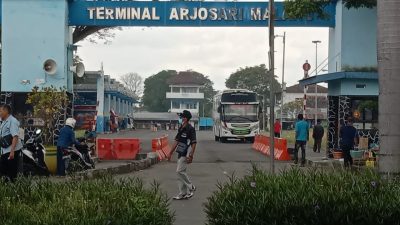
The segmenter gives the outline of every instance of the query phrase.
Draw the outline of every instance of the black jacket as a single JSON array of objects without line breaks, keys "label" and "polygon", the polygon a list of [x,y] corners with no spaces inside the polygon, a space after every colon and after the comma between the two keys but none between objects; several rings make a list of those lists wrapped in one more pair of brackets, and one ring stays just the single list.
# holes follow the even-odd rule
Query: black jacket
[{"label": "black jacket", "polygon": [[314,126],[313,133],[313,138],[318,140],[323,138],[324,134],[324,128],[319,124],[318,124]]}]

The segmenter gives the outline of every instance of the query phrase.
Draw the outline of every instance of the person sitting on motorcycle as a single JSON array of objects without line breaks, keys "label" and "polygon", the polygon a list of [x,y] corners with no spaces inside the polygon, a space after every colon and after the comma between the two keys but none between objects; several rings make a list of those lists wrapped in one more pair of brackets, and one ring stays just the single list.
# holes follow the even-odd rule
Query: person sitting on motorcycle
[{"label": "person sitting on motorcycle", "polygon": [[74,129],[76,122],[76,120],[72,118],[68,118],[66,121],[65,125],[60,131],[60,133],[57,142],[57,175],[61,176],[65,176],[65,163],[63,159],[64,153],[64,151],[68,148],[73,146],[74,145],[80,145],[79,141],[76,140],[75,135]]}]

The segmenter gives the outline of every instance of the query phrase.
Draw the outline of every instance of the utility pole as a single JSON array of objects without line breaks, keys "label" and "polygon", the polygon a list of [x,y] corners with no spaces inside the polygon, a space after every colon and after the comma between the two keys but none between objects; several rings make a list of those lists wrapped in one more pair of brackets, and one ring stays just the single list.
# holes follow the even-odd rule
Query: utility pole
[{"label": "utility pole", "polygon": [[[282,70],[282,79],[281,96],[280,114],[280,119],[281,127],[283,127],[283,113],[284,97],[284,93],[286,89],[285,80],[284,81],[285,69],[285,55],[286,37],[286,33],[285,31],[283,35],[277,35],[274,37],[282,37],[283,39],[283,53]],[[282,135],[282,128],[281,130],[281,137]]]},{"label": "utility pole", "polygon": [[274,141],[274,116],[275,118],[274,112],[275,98],[275,93],[273,89],[274,73],[274,65],[275,67],[274,56],[275,52],[274,47],[274,41],[275,37],[274,32],[274,20],[275,16],[274,15],[275,9],[274,4],[274,0],[270,0],[269,3],[269,18],[268,22],[269,30],[269,58],[270,62],[269,64],[270,66],[268,75],[270,76],[270,102],[269,100],[270,106],[270,144],[271,166],[271,173],[275,173],[275,164],[274,166],[275,161],[274,146],[275,146]]},{"label": "utility pole", "polygon": [[[322,42],[320,40],[316,40],[311,42],[314,43],[316,47],[315,62],[315,76],[319,75],[318,74],[318,44]],[[315,110],[314,114],[315,118],[314,125],[318,124],[317,123],[318,117],[317,111],[318,109],[318,102],[317,104],[318,95],[317,97],[318,91],[318,84],[315,84]]]},{"label": "utility pole", "polygon": [[263,118],[262,116],[263,122],[263,130],[266,131],[266,125],[265,120],[266,122],[265,117],[266,110],[265,103],[265,99],[266,95],[264,93],[262,96],[262,101],[263,107],[262,105],[263,109],[262,110],[263,114]]}]

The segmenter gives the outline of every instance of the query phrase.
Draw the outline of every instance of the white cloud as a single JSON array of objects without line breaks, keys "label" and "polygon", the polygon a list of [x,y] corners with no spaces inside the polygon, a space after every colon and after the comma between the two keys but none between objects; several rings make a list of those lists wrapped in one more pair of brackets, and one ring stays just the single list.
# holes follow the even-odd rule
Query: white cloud
[{"label": "white cloud", "polygon": [[[186,70],[192,69],[209,76],[214,83],[215,89],[224,89],[226,80],[231,73],[242,67],[257,65],[263,63],[268,65],[267,57],[268,45],[268,33],[267,28],[139,28],[125,28],[121,31],[117,31],[116,37],[110,45],[94,44],[84,41],[79,44],[78,54],[84,61],[87,70],[98,70],[102,61],[104,65],[105,73],[117,78],[124,73],[136,72],[145,78],[164,69]],[[280,35],[285,31],[287,35],[285,75],[286,81],[289,85],[295,84],[303,76],[302,65],[307,58],[314,69],[315,67],[315,46],[311,41],[317,39],[323,42],[319,45],[318,56],[319,63],[328,57],[328,28],[277,28],[274,33]],[[282,38],[277,38],[275,42],[276,46],[276,74],[281,82],[282,54]]]}]

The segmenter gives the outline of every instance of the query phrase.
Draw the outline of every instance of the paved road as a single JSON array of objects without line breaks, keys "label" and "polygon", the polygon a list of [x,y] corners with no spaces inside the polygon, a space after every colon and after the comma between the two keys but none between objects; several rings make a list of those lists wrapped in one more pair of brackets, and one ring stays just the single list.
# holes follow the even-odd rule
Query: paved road
[{"label": "paved road", "polygon": [[[171,208],[176,214],[176,220],[175,225],[203,225],[206,221],[206,216],[203,210],[203,204],[216,188],[216,183],[227,181],[227,176],[233,174],[239,177],[243,176],[249,172],[251,168],[251,161],[265,169],[269,169],[269,159],[259,153],[252,150],[250,144],[234,142],[224,144],[215,142],[212,132],[206,131],[198,131],[198,145],[193,163],[189,166],[189,174],[198,189],[191,200],[171,201]],[[176,166],[174,158],[173,162],[162,162],[151,168],[138,172],[120,176],[127,177],[141,177],[147,184],[151,184],[154,180],[161,184],[161,188],[171,197],[177,194],[177,180],[175,172]],[[286,168],[289,163],[276,163],[277,170]],[[135,134],[142,134],[146,135],[146,131],[139,131]],[[173,134],[174,133],[168,132],[172,140]],[[132,132],[126,134],[126,136],[131,136]],[[149,132],[149,136],[156,134]]]}]

